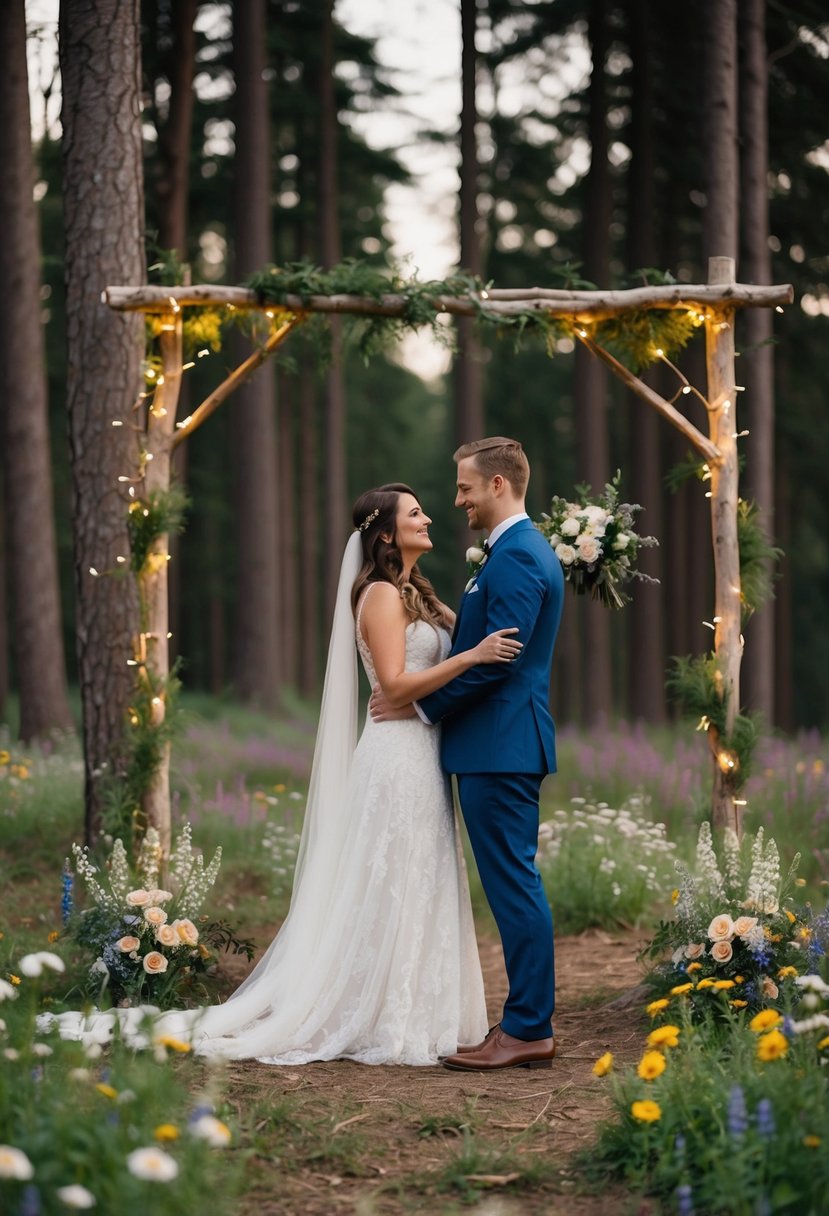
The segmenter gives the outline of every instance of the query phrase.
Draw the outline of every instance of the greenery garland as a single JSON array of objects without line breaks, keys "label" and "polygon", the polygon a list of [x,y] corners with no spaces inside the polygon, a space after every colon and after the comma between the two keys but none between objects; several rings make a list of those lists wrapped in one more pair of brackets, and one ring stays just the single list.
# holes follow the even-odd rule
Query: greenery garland
[{"label": "greenery garland", "polygon": [[667,685],[687,716],[698,721],[698,728],[707,730],[714,754],[725,776],[728,789],[734,795],[743,787],[751,772],[753,756],[759,736],[759,715],[736,713],[731,732],[726,729],[729,698],[715,654],[699,656],[673,657],[673,667],[668,676]]}]

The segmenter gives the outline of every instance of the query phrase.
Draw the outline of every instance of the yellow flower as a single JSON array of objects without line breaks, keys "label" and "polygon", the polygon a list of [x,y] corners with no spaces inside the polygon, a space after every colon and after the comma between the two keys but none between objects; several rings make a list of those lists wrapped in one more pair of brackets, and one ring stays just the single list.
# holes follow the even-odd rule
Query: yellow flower
[{"label": "yellow flower", "polygon": [[170,1123],[163,1123],[156,1127],[153,1134],[155,1139],[161,1142],[166,1142],[173,1141],[179,1138],[180,1134],[178,1127]]},{"label": "yellow flower", "polygon": [[728,979],[724,979],[715,981],[714,980],[713,987],[718,990],[727,990],[735,986],[735,981]]},{"label": "yellow flower", "polygon": [[778,972],[778,978],[782,979],[794,977],[799,974],[796,968],[789,965],[781,968]]},{"label": "yellow flower", "polygon": [[769,1061],[782,1057],[788,1051],[788,1042],[784,1035],[776,1028],[760,1036],[757,1047],[757,1057],[763,1061]]},{"label": "yellow flower", "polygon": [[664,1025],[652,1031],[648,1036],[646,1041],[649,1048],[658,1049],[662,1047],[671,1048],[678,1046],[678,1038],[680,1031],[679,1027],[672,1025]]},{"label": "yellow flower", "polygon": [[9,980],[13,985],[17,986],[21,984],[21,980],[19,976],[9,973]]},{"label": "yellow flower", "polygon": [[158,1045],[183,1054],[191,1051],[191,1045],[184,1041],[167,1035],[156,1038],[155,1043]]},{"label": "yellow flower", "polygon": [[667,1008],[670,1002],[665,997],[652,1002],[646,1006],[646,1012],[652,1017],[656,1016],[658,1013]]},{"label": "yellow flower", "polygon": [[643,1122],[651,1122],[659,1120],[662,1114],[661,1109],[657,1103],[649,1100],[634,1101],[631,1107],[631,1112],[634,1118]]},{"label": "yellow flower", "polygon": [[669,991],[671,996],[686,994],[694,988],[694,983],[686,983],[674,987]]},{"label": "yellow flower", "polygon": [[802,926],[799,930],[797,936],[803,941],[808,941],[812,938],[812,933],[811,929],[806,926]]},{"label": "yellow flower", "polygon": [[735,984],[742,984],[744,981],[744,976],[740,975],[733,976]]},{"label": "yellow flower", "polygon": [[768,1030],[778,1025],[783,1021],[782,1017],[776,1010],[768,1008],[761,1011],[752,1018],[749,1024],[751,1030],[758,1033]]},{"label": "yellow flower", "polygon": [[287,787],[284,783],[278,783],[273,786],[274,792],[281,793],[285,792]]},{"label": "yellow flower", "polygon": [[677,902],[680,894],[679,889],[674,888],[671,893],[671,901],[674,906]]},{"label": "yellow flower", "polygon": [[56,930],[52,930],[47,936],[47,942],[52,943],[57,942],[61,934]]},{"label": "yellow flower", "polygon": [[21,780],[27,780],[30,774],[28,768],[22,764],[10,766],[10,773],[14,776]]},{"label": "yellow flower", "polygon": [[790,923],[793,924],[796,922],[796,917],[789,909],[784,909],[784,912]]},{"label": "yellow flower", "polygon": [[743,1008],[747,1006],[747,1002],[745,1000],[735,999],[729,1002],[731,1006],[736,1009]]},{"label": "yellow flower", "polygon": [[598,1077],[602,1077],[611,1071],[613,1064],[613,1056],[611,1052],[605,1052],[594,1064],[592,1070],[593,1074]]},{"label": "yellow flower", "polygon": [[665,1057],[661,1052],[654,1050],[645,1053],[640,1061],[637,1071],[640,1078],[647,1081],[653,1080],[664,1072],[666,1065]]},{"label": "yellow flower", "polygon": [[698,970],[702,969],[702,964],[698,962],[692,962],[687,965],[686,970],[687,974],[692,974]]},{"label": "yellow flower", "polygon": [[823,1050],[829,1047],[829,1035],[820,1040],[817,1044],[817,1050]]},{"label": "yellow flower", "polygon": [[8,750],[2,749],[4,750],[0,750],[0,766],[4,766],[9,764],[11,756]]},{"label": "yellow flower", "polygon": [[102,1095],[111,1099],[117,1098],[118,1094],[117,1090],[108,1084],[102,1082],[95,1084],[95,1089]]},{"label": "yellow flower", "polygon": [[813,1148],[819,1148],[822,1142],[821,1137],[809,1133],[808,1135],[804,1136],[802,1142],[806,1147]]},{"label": "yellow flower", "polygon": [[711,977],[706,977],[698,982],[697,986],[698,990],[709,988],[714,986],[715,982]]}]

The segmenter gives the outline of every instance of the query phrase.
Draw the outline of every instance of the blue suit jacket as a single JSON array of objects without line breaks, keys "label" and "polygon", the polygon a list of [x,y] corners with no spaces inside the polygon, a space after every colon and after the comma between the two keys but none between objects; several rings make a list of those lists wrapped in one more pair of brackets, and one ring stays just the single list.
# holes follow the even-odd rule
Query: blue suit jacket
[{"label": "blue suit jacket", "polygon": [[431,722],[442,722],[442,762],[449,773],[544,773],[556,771],[555,730],[548,703],[551,661],[562,610],[564,581],[560,563],[546,540],[528,518],[513,525],[497,540],[474,582],[465,593],[459,610],[451,654],[470,649],[495,630],[517,625],[523,649],[512,663],[478,665],[417,702]]}]

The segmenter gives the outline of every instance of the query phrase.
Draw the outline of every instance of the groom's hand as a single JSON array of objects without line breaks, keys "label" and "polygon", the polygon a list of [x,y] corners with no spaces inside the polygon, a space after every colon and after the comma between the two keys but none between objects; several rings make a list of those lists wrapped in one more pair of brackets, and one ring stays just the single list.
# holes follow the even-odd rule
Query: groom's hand
[{"label": "groom's hand", "polygon": [[369,702],[369,711],[373,721],[378,722],[408,719],[416,716],[416,711],[411,703],[398,709],[390,706],[379,684],[373,687]]}]

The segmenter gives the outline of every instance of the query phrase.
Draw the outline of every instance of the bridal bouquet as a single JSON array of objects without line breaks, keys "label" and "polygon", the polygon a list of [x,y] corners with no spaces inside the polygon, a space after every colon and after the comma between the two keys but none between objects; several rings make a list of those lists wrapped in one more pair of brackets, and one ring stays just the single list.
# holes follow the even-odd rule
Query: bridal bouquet
[{"label": "bridal bouquet", "polygon": [[553,497],[549,514],[543,513],[536,526],[548,540],[562,565],[565,579],[578,594],[589,594],[609,607],[620,608],[631,599],[621,588],[632,579],[654,583],[659,581],[636,569],[636,560],[640,549],[657,545],[656,537],[638,535],[634,528],[634,516],[642,509],[639,505],[619,502],[620,473],[618,472],[598,497],[588,497],[587,487],[576,487],[582,501],[572,502],[558,496]]},{"label": "bridal bouquet", "polygon": [[[148,828],[139,850],[135,871],[131,870],[122,840],[116,840],[103,872],[94,864],[85,848],[72,844],[76,874],[83,880],[92,902],[90,907],[72,916],[67,932],[95,955],[89,974],[90,991],[107,987],[113,1003],[130,1004],[145,999],[162,1006],[172,999],[173,991],[215,960],[195,920],[208,921],[206,916],[198,917],[208,892],[216,881],[221,862],[221,847],[206,868],[201,854],[193,849],[190,825],[185,823],[170,857],[169,890],[159,887],[160,844],[157,830]],[[226,925],[209,925],[213,938],[217,927],[228,938]]]}]

